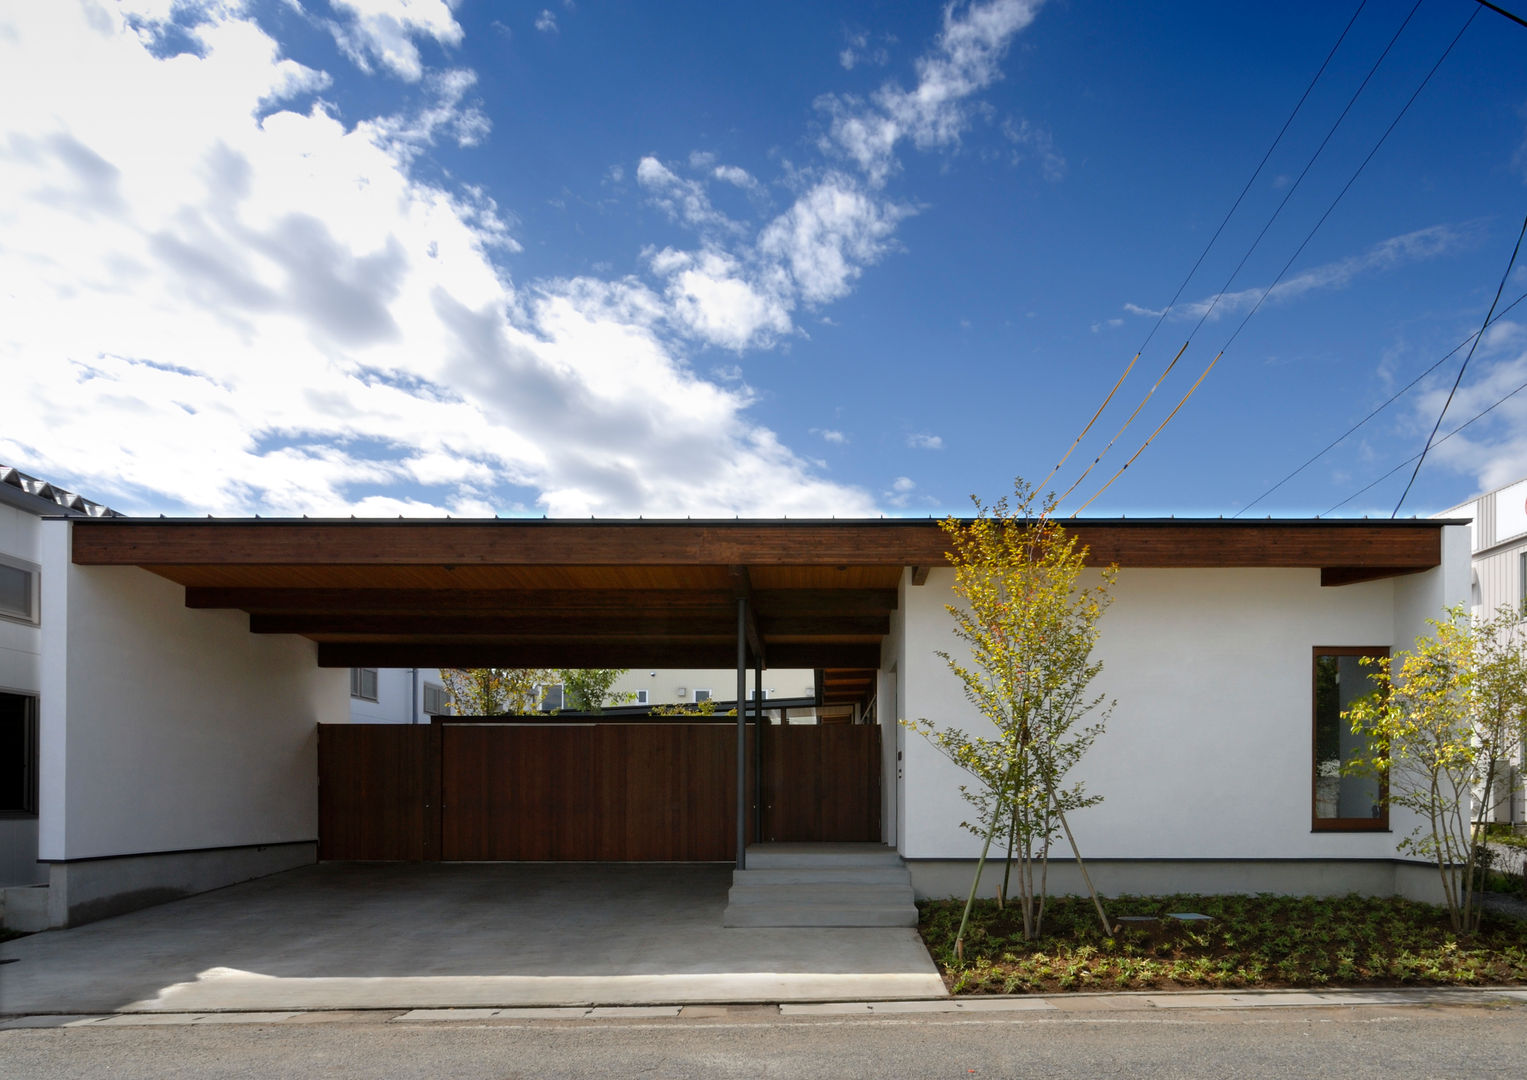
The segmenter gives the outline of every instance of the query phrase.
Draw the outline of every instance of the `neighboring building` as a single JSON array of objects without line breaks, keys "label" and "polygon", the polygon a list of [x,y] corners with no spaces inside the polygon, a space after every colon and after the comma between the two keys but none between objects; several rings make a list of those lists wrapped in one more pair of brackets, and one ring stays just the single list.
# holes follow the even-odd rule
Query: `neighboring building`
[{"label": "neighboring building", "polygon": [[452,712],[448,693],[438,668],[350,668],[350,716],[353,723],[428,724],[432,715],[444,715]]},{"label": "neighboring building", "polygon": [[[135,519],[7,507],[0,524],[8,565],[36,578],[0,631],[5,686],[36,703],[36,846],[48,883],[20,903],[44,926],[69,925],[315,861],[327,814],[354,814],[382,854],[327,857],[445,859],[538,858],[734,859],[737,823],[806,840],[879,839],[904,857],[921,896],[949,895],[965,885],[980,842],[962,828],[961,772],[899,719],[982,724],[937,652],[951,648],[947,538],[934,520],[686,521]],[[1318,709],[1326,679],[1350,694],[1355,657],[1408,646],[1446,606],[1469,598],[1469,536],[1456,521],[1239,521],[1180,519],[1068,521],[1097,561],[1121,566],[1095,655],[1105,664],[1097,689],[1118,701],[1108,731],[1087,756],[1081,778],[1106,800],[1070,822],[1104,892],[1255,891],[1431,895],[1437,874],[1396,849],[1417,822],[1326,767],[1341,752],[1339,724]],[[811,689],[823,700],[822,723],[803,729],[749,720],[357,724],[352,686],[382,705],[385,671],[410,664],[464,667],[514,660],[533,667],[628,667],[649,689],[735,698],[739,651],[781,698]],[[361,781],[333,770],[346,741],[381,764]],[[652,686],[654,671],[719,672],[708,687],[695,675]],[[855,723],[828,727],[828,700]],[[1070,890],[1069,869],[1055,865],[1051,883]]]},{"label": "neighboring building", "polygon": [[41,659],[44,635],[62,633],[62,628],[42,618],[41,519],[48,516],[114,516],[116,512],[8,466],[0,465],[0,887],[33,885],[46,880],[46,869],[38,863],[39,696],[42,688]]},{"label": "neighboring building", "polygon": [[[1469,518],[1471,561],[1469,608],[1476,617],[1490,617],[1503,606],[1514,608],[1522,620],[1521,635],[1527,648],[1527,478],[1472,498],[1445,511],[1440,517]],[[1527,826],[1527,791],[1524,787],[1523,762],[1527,760],[1527,745],[1519,746],[1511,774],[1503,778],[1495,797],[1495,820]]]}]

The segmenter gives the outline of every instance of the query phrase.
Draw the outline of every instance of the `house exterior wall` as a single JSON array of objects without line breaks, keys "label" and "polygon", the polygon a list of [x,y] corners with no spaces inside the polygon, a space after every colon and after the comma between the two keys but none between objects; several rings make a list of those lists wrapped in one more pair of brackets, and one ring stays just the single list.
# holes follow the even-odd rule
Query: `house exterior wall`
[{"label": "house exterior wall", "polygon": [[[1438,516],[1472,518],[1469,528],[1472,569],[1470,596],[1471,612],[1480,619],[1492,616],[1502,607],[1512,607],[1523,614],[1515,633],[1527,648],[1527,526],[1527,480],[1521,480],[1502,488],[1482,494]],[[1519,828],[1527,827],[1527,785],[1524,781],[1524,764],[1527,760],[1527,746],[1517,746],[1511,775],[1505,778],[1495,796],[1499,803],[1494,812],[1495,820],[1514,823]]]},{"label": "house exterior wall", "polygon": [[[50,915],[56,926],[76,922],[314,860],[316,848],[316,723],[345,721],[349,718],[346,671],[316,667],[314,644],[297,636],[249,634],[245,616],[237,612],[188,610],[179,586],[135,567],[78,567],[70,561],[70,522],[44,521],[43,529],[44,622],[70,631],[46,638],[41,659],[41,799],[39,856],[50,864]],[[116,860],[113,874],[102,874],[99,862]]]},{"label": "house exterior wall", "polygon": [[[693,704],[697,688],[708,689],[716,700],[733,701],[736,696],[736,669],[633,669],[620,676],[612,687],[614,693],[647,691],[649,705]],[[814,692],[814,672],[808,669],[766,669],[762,684],[771,697],[797,698],[811,696]],[[751,695],[755,688],[754,671],[749,667],[746,676],[747,693]]]},{"label": "house exterior wall", "polygon": [[[1312,832],[1312,654],[1316,646],[1410,646],[1428,618],[1467,594],[1467,538],[1462,529],[1445,529],[1443,566],[1422,574],[1326,589],[1316,569],[1121,570],[1094,655],[1104,666],[1094,688],[1117,702],[1107,727],[1075,775],[1106,801],[1074,815],[1071,825],[1088,861],[1118,861],[1115,886],[1128,890],[1136,877],[1121,869],[1140,862],[1292,865],[1300,861],[1396,860],[1396,843],[1418,823],[1400,808],[1392,808],[1390,832]],[[987,723],[974,712],[936,650],[957,647],[944,606],[953,585],[953,570],[939,569],[920,587],[903,579],[901,608],[885,659],[897,665],[901,717],[964,724],[974,731]],[[904,779],[899,784],[898,848],[908,860],[931,860],[920,889],[944,887],[932,862],[977,858],[981,841],[959,825],[970,813],[958,790],[967,777],[920,736],[902,738]]]},{"label": "house exterior wall", "polygon": [[[42,635],[50,626],[41,620],[36,626],[0,617],[0,692],[36,696],[40,688],[40,660]],[[37,861],[38,820],[36,816],[0,815],[0,887],[37,884],[46,879],[46,870]],[[37,515],[0,503],[0,554],[35,565],[41,565],[40,521]]]},{"label": "house exterior wall", "polygon": [[424,690],[427,683],[444,688],[444,682],[438,669],[382,668],[378,670],[376,701],[354,696],[349,697],[350,720],[354,723],[429,723],[430,717],[424,710]]}]

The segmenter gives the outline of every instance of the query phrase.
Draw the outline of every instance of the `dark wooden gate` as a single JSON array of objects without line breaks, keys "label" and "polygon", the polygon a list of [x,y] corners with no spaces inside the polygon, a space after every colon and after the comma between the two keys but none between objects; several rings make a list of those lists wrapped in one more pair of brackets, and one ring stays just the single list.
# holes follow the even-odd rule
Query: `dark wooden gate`
[{"label": "dark wooden gate", "polygon": [[[729,861],[735,857],[736,730],[734,723],[567,723],[452,720],[428,725],[319,725],[320,858],[403,860]],[[880,730],[874,726],[763,726],[763,838],[770,841],[880,840]],[[748,803],[755,805],[750,761]],[[750,812],[746,833],[752,838],[756,825]]]},{"label": "dark wooden gate", "polygon": [[832,725],[771,725],[764,727],[763,778],[763,840],[773,842],[846,841],[881,841],[881,747],[879,725]]}]

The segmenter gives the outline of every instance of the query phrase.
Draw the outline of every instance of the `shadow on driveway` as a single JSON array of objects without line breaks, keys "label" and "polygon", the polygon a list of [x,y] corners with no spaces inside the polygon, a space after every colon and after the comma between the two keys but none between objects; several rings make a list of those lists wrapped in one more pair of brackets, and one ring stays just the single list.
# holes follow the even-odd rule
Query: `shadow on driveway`
[{"label": "shadow on driveway", "polygon": [[893,999],[943,996],[945,988],[914,929],[740,929],[721,926],[732,868],[713,864],[333,863],[311,866],[69,930],[42,933],[0,945],[0,957],[18,960],[0,967],[0,1013],[257,1010]]}]

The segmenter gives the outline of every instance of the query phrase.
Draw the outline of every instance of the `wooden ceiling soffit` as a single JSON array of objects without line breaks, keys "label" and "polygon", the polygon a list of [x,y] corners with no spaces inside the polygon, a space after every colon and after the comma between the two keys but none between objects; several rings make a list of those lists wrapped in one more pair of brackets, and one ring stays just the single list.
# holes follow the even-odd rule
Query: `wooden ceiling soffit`
[{"label": "wooden ceiling soffit", "polygon": [[[726,669],[736,667],[736,642],[571,641],[560,642],[497,643],[490,641],[462,642],[318,642],[318,665],[324,667],[617,667],[640,668],[685,667]],[[770,646],[770,665],[777,669],[806,668],[824,664],[835,667],[871,667],[880,664],[879,643],[840,643],[782,644]]]},{"label": "wooden ceiling soffit", "polygon": [[[535,635],[568,637],[709,636],[735,639],[737,622],[735,612],[703,613],[654,609],[607,614],[568,613],[554,609],[547,613],[525,614],[381,613],[347,611],[251,613],[249,627],[253,633],[342,635],[369,634],[420,636],[496,636]],[[815,615],[805,616],[759,617],[755,623],[765,638],[857,635],[882,636],[890,632],[890,617],[883,615]]]},{"label": "wooden ceiling soffit", "polygon": [[1330,566],[1321,568],[1321,586],[1332,587],[1353,584],[1420,572],[1425,568],[1415,567],[1365,566]]},{"label": "wooden ceiling soffit", "polygon": [[[523,521],[445,522],[159,520],[102,518],[73,521],[73,560],[81,565],[207,565],[660,566],[935,566],[943,564],[947,541],[937,521],[725,522],[696,523]],[[1442,521],[1411,522],[1158,520],[1067,522],[1067,527],[1091,549],[1090,562],[1135,567],[1370,567],[1405,572],[1439,565]]]},{"label": "wooden ceiling soffit", "polygon": [[[464,589],[296,588],[192,587],[186,589],[186,607],[201,609],[232,609],[271,613],[333,612],[497,614],[530,616],[549,612],[597,616],[656,610],[735,616],[735,601],[729,594],[703,590],[588,590]],[[853,615],[888,615],[897,608],[897,589],[754,590],[753,603],[762,616],[778,618]]]}]

